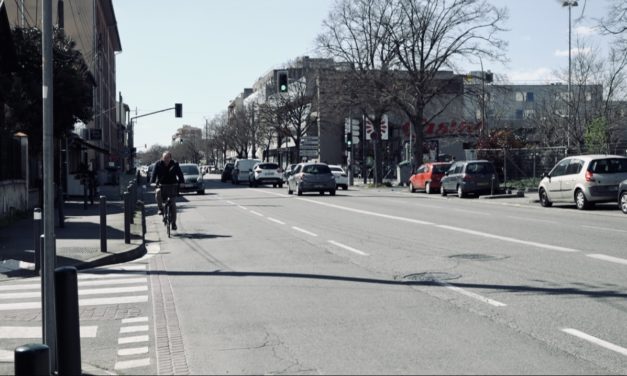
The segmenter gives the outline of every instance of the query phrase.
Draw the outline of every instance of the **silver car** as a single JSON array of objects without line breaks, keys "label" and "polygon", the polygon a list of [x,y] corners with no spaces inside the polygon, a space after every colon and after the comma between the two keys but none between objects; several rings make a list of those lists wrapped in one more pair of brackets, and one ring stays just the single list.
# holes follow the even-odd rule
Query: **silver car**
[{"label": "silver car", "polygon": [[288,194],[295,192],[300,196],[305,192],[310,192],[314,191],[318,192],[322,196],[326,190],[332,196],[334,196],[336,192],[336,183],[335,178],[327,164],[321,163],[301,163],[294,168],[293,172],[288,178]]},{"label": "silver car", "polygon": [[618,187],[621,181],[627,179],[627,157],[615,155],[582,155],[567,157],[558,162],[548,174],[544,174],[539,186],[539,198],[542,206],[549,207],[554,203],[560,202],[569,203],[575,203],[577,208],[581,210],[592,208],[595,203],[615,202],[618,192]]}]

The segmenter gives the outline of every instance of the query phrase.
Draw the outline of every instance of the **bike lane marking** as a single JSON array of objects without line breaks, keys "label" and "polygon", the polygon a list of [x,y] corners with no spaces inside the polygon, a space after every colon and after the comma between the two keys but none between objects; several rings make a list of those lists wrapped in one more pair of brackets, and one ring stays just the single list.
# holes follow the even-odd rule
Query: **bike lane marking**
[{"label": "bike lane marking", "polygon": [[627,348],[622,347],[601,339],[580,331],[575,329],[569,328],[562,329],[562,331],[568,334],[572,335],[589,342],[607,349],[616,352],[625,356],[627,356]]}]

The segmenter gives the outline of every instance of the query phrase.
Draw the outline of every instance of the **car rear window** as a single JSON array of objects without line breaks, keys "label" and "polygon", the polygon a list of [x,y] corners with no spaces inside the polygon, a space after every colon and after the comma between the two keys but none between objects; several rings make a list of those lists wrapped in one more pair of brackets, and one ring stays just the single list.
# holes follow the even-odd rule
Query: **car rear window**
[{"label": "car rear window", "polygon": [[469,163],[466,169],[466,173],[471,174],[490,174],[494,173],[494,168],[492,164],[488,163]]},{"label": "car rear window", "polygon": [[434,165],[433,168],[433,172],[442,174],[449,170],[450,165]]},{"label": "car rear window", "polygon": [[264,169],[278,169],[278,164],[274,163],[264,163],[262,164],[258,164],[259,168]]},{"label": "car rear window", "polygon": [[197,166],[195,165],[181,165],[180,167],[183,174],[190,175],[197,175],[199,174],[199,170]]},{"label": "car rear window", "polygon": [[604,159],[600,159],[591,161],[588,170],[594,173],[627,173],[627,159],[619,158],[608,158]]},{"label": "car rear window", "polygon": [[303,171],[304,173],[313,174],[327,174],[331,173],[331,172],[330,168],[326,165],[308,165],[303,167]]}]

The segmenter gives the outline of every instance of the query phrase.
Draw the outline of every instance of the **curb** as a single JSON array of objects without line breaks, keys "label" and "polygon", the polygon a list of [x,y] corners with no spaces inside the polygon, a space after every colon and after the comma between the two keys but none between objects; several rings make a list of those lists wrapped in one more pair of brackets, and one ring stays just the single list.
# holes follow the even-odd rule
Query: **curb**
[{"label": "curb", "polygon": [[106,253],[106,256],[98,256],[90,260],[80,263],[73,265],[79,270],[88,269],[108,265],[120,263],[127,262],[140,258],[147,253],[146,249],[145,244],[140,244],[123,252],[115,253]]}]

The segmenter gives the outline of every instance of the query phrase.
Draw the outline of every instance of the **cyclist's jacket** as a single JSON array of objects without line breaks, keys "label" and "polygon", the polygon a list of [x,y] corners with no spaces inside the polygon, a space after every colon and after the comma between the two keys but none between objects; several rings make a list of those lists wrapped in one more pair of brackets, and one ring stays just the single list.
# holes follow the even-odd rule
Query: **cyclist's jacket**
[{"label": "cyclist's jacket", "polygon": [[184,176],[182,172],[178,162],[171,160],[167,166],[163,160],[159,160],[155,165],[154,171],[151,178],[151,183],[164,184],[171,184],[184,183]]}]

